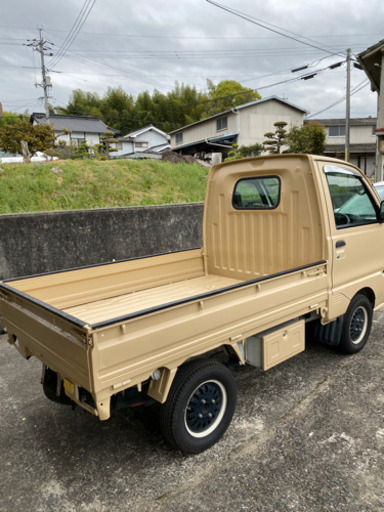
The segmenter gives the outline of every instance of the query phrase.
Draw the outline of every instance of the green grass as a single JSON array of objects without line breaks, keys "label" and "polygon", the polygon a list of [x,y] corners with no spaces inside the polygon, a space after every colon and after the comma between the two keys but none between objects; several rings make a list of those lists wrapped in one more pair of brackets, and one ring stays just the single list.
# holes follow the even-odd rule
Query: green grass
[{"label": "green grass", "polygon": [[[0,214],[9,213],[98,208],[166,204],[204,201],[208,169],[200,166],[183,163],[175,164],[155,160],[79,161],[68,161],[37,164],[2,164],[0,174]],[[63,174],[53,174],[51,168],[59,168],[63,170]]]}]

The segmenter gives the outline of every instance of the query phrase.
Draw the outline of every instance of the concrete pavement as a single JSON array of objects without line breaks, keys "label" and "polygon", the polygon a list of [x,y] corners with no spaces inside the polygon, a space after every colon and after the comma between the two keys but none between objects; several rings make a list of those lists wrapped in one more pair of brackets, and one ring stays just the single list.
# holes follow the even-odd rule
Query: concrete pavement
[{"label": "concrete pavement", "polygon": [[0,336],[0,398],[1,412],[0,435],[1,448],[0,511],[128,512],[268,512],[272,511],[319,512],[329,511],[346,512],[384,511],[384,313],[376,314],[370,342],[360,354],[345,356],[309,341],[305,352],[267,372],[250,367],[238,367],[233,370],[238,388],[238,404],[232,424],[221,442],[202,454],[186,457],[172,450],[163,440],[156,424],[156,407],[120,411],[105,423],[81,410],[55,404],[44,397],[40,383],[40,364],[34,358],[27,362],[6,341],[6,336]]}]

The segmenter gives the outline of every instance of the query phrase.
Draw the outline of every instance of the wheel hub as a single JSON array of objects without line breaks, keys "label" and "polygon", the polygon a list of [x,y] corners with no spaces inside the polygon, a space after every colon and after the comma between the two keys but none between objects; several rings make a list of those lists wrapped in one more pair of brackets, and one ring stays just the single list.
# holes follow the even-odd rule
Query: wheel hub
[{"label": "wheel hub", "polygon": [[218,416],[222,407],[222,392],[219,386],[214,381],[205,383],[195,390],[190,399],[187,407],[186,416],[186,423],[189,430],[194,433],[199,433],[203,432],[209,428]]},{"label": "wheel hub", "polygon": [[353,343],[359,343],[364,335],[366,330],[366,325],[367,315],[364,309],[360,307],[357,309],[352,317],[350,325],[350,338]]}]

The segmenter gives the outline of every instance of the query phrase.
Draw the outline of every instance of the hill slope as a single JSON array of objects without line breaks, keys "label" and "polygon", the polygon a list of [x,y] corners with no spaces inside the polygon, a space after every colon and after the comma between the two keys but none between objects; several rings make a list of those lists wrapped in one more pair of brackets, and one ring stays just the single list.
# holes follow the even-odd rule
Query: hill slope
[{"label": "hill slope", "polygon": [[71,160],[38,164],[30,164],[2,165],[0,172],[0,214],[8,213],[115,207],[178,203],[203,201],[204,199],[208,169],[200,166],[184,163],[175,164],[152,160],[131,160],[97,161],[92,160],[72,161]]}]

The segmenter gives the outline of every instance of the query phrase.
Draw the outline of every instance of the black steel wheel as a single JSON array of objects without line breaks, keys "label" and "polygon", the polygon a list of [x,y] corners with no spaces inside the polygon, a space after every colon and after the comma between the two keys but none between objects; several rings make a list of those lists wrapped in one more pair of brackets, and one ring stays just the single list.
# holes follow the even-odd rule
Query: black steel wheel
[{"label": "black steel wheel", "polygon": [[179,369],[171,388],[167,400],[160,410],[160,424],[164,437],[175,447],[186,453],[199,453],[216,443],[222,436],[230,424],[234,412],[236,401],[236,389],[233,377],[229,370],[222,364],[214,360],[197,360],[185,365]]},{"label": "black steel wheel", "polygon": [[351,302],[344,317],[341,337],[339,347],[344,353],[351,354],[355,353],[361,350],[366,344],[370,334],[372,324],[373,310],[370,300],[365,295],[356,295]]}]

